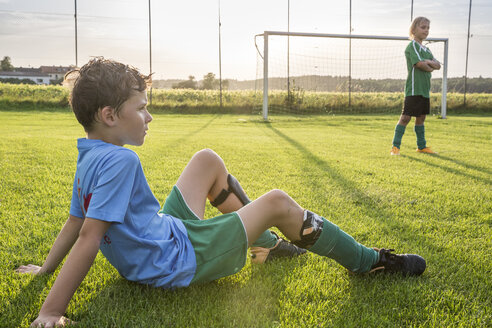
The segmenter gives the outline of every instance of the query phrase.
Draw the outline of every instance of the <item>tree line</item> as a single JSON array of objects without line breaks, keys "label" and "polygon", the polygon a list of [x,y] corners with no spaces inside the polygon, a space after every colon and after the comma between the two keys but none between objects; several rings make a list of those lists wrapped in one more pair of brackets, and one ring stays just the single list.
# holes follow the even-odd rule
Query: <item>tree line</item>
[{"label": "tree line", "polygon": [[[306,91],[329,92],[347,92],[349,88],[349,80],[347,76],[296,76],[290,78],[290,88],[302,89]],[[352,92],[403,92],[405,85],[405,79],[351,79],[350,82]],[[213,73],[207,73],[202,81],[196,81],[194,76],[189,76],[188,80],[155,80],[152,87],[166,89],[194,89],[215,90],[219,89],[219,81]],[[263,79],[241,81],[233,79],[227,79],[222,81],[222,87],[226,90],[262,90],[263,86]],[[492,93],[492,78],[481,77],[467,78],[466,83],[467,93]],[[463,93],[465,89],[465,81],[464,77],[453,77],[447,79],[447,91],[455,93]],[[287,78],[273,77],[269,79],[269,89],[274,90],[287,90]],[[442,88],[442,78],[432,79],[431,86],[431,92],[440,92]]]},{"label": "tree line", "polygon": [[214,73],[210,72],[203,76],[203,81],[196,81],[194,75],[189,75],[188,80],[181,81],[172,84],[172,89],[193,89],[210,90],[214,90],[222,88],[223,89],[228,89],[229,85],[229,80],[223,80],[221,86],[221,80],[217,79]]}]

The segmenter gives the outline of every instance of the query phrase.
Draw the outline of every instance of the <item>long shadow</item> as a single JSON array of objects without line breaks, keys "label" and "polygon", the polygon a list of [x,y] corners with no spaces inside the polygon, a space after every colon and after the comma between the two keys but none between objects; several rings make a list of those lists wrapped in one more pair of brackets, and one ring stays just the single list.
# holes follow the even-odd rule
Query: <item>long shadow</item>
[{"label": "long shadow", "polygon": [[[490,185],[492,184],[492,180],[467,173],[464,172],[460,170],[449,167],[444,166],[433,163],[422,158],[418,158],[413,156],[408,155],[404,155],[402,154],[401,156],[410,160],[418,162],[423,163],[426,165],[434,167],[455,175],[460,175],[470,179],[477,180]],[[442,158],[445,160],[451,160],[452,162],[456,162],[454,160],[446,158]],[[434,158],[438,158],[439,159],[443,157],[441,156],[433,156]]]},{"label": "long shadow", "polygon": [[[83,326],[116,327],[182,327],[185,322],[187,327],[261,327],[261,322],[258,318],[269,318],[274,311],[281,289],[272,292],[268,285],[269,279],[281,279],[281,277],[270,277],[256,273],[252,273],[252,278],[243,283],[237,283],[236,278],[228,278],[204,284],[195,285],[174,290],[167,290],[143,285],[126,281],[122,278],[113,280],[101,288],[96,295],[76,310],[77,314],[72,317]],[[251,299],[255,299],[255,290],[259,289],[263,291],[268,290],[267,304],[251,304]],[[254,310],[256,314],[253,318],[244,310]],[[233,325],[226,319],[231,317],[236,321]],[[251,280],[258,277],[267,279],[265,281]],[[265,298],[264,293],[261,298]]]},{"label": "long shadow", "polygon": [[456,159],[440,155],[436,156],[440,159],[446,160],[469,169],[475,170],[481,172],[488,173],[486,174],[492,175],[492,170],[491,170],[487,168],[474,165],[457,160]]},{"label": "long shadow", "polygon": [[[352,182],[340,174],[324,160],[315,155],[299,142],[273,127],[270,123],[264,125],[278,136],[289,143],[312,164],[306,168],[311,169],[315,166],[326,175],[330,175],[337,184],[349,194],[355,195],[360,201],[351,202],[353,206],[357,206],[378,224],[383,223],[384,227],[379,228],[385,233],[391,234],[394,227],[411,233],[411,243],[419,246],[429,254],[434,254],[434,260],[438,255],[452,261],[456,260],[456,251],[445,246],[440,246],[438,240],[440,236],[422,235],[418,229],[403,222],[395,222],[391,218],[394,214],[378,205],[380,199],[369,197]],[[433,276],[426,275],[407,281],[407,277],[384,275],[376,277],[372,276],[356,275],[350,277],[350,299],[338,314],[335,325],[346,323],[349,313],[353,318],[354,307],[367,306],[364,300],[371,302],[371,291],[367,288],[370,287],[375,291],[373,297],[381,298],[380,285],[385,284],[389,281],[398,284],[405,283],[409,285],[410,289],[415,289],[415,294],[408,300],[414,304],[420,304],[419,296],[421,289],[419,283],[431,284],[430,279],[434,280]],[[464,266],[470,268],[475,264],[464,256],[460,256],[460,263]],[[316,175],[311,174],[309,183],[317,188],[324,188],[316,179]],[[483,276],[469,269],[467,275],[472,279],[483,280]],[[433,266],[432,259],[428,258],[428,266]],[[436,261],[435,266],[444,265],[440,261]],[[375,302],[374,307],[377,311],[379,302]],[[447,286],[447,282],[442,282],[443,287]],[[467,293],[460,291],[455,291],[464,295]],[[441,283],[440,279],[436,280]]]},{"label": "long shadow", "polygon": [[[339,173],[325,161],[314,154],[299,142],[273,127],[270,123],[266,123],[265,126],[277,135],[289,143],[294,148],[305,157],[310,165],[305,171],[307,172],[312,171],[312,166],[317,166],[320,171],[325,175],[329,175],[345,192],[351,199],[349,200],[352,206],[357,207],[380,226],[382,231],[389,234],[393,231],[393,228],[399,228],[405,231],[412,231],[412,242],[427,246],[426,252],[443,252],[447,251],[442,247],[430,241],[429,236],[423,236],[420,231],[410,225],[400,221],[396,222],[391,218],[395,215],[382,207],[380,198],[372,197],[369,196],[359,189],[356,183],[347,179]],[[310,175],[310,179],[309,184],[314,186],[313,192],[326,188],[316,179],[316,175]]]},{"label": "long shadow", "polygon": [[[7,306],[0,310],[0,327],[19,327],[23,321],[26,314],[32,312],[32,309],[39,300],[39,296],[45,287],[51,275],[42,275],[40,276],[35,276],[25,285],[21,287],[17,295],[8,301]],[[40,308],[37,308],[34,312],[32,317],[28,318],[30,322],[34,321]]]},{"label": "long shadow", "polygon": [[182,144],[184,141],[206,129],[207,127],[211,125],[214,120],[215,120],[222,115],[219,114],[216,114],[207,122],[203,125],[181,137],[174,141],[169,144],[168,146],[174,146],[172,145]]}]

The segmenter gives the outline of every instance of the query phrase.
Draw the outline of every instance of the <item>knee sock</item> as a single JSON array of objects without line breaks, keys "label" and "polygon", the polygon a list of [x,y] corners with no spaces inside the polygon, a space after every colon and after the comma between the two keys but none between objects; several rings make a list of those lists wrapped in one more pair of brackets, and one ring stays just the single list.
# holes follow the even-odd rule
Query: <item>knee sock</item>
[{"label": "knee sock", "polygon": [[370,271],[375,264],[379,261],[379,254],[371,248],[366,247],[359,243],[352,237],[346,233],[337,226],[324,218],[323,218],[323,230],[316,243],[308,250],[319,255],[325,256],[333,259],[352,272],[361,273]]},{"label": "knee sock", "polygon": [[395,128],[394,136],[393,141],[393,146],[395,147],[400,148],[402,138],[405,132],[406,126],[397,124]]},{"label": "knee sock", "polygon": [[415,125],[414,128],[417,138],[417,143],[418,149],[422,149],[426,148],[425,132],[425,128],[424,125]]},{"label": "knee sock", "polygon": [[269,230],[265,230],[260,236],[251,246],[254,247],[273,248],[276,244],[278,239],[276,235]]}]

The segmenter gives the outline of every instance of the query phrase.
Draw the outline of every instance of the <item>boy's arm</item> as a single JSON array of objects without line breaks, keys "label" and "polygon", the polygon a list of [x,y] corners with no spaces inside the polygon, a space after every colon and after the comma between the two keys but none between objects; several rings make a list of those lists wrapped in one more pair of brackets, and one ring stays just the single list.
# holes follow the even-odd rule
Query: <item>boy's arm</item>
[{"label": "boy's arm", "polygon": [[421,70],[427,72],[431,72],[435,69],[429,65],[429,61],[427,60],[423,60],[425,61],[420,61],[415,64],[415,68],[416,67]]},{"label": "boy's arm", "polygon": [[112,223],[89,218],[86,218],[80,230],[79,236],[74,246],[60,272],[39,313],[38,318],[34,321],[32,325],[53,326],[58,322],[65,320],[63,315],[75,291],[83,280],[90,268],[97,254],[100,245],[100,241],[111,224]]},{"label": "boy's arm", "polygon": [[84,221],[83,219],[70,215],[55,241],[42,267],[30,264],[26,266],[21,266],[15,271],[19,273],[28,273],[37,274],[53,272],[69,251],[77,239],[80,230]]},{"label": "boy's arm", "polygon": [[441,67],[440,62],[435,59],[431,59],[433,60],[428,60],[427,63],[429,66],[435,70],[439,70]]}]

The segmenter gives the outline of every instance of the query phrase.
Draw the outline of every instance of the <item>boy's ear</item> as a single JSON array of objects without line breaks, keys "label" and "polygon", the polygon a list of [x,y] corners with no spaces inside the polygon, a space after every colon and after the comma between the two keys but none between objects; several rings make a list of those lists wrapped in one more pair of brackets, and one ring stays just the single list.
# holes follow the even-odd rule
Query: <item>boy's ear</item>
[{"label": "boy's ear", "polygon": [[115,125],[116,119],[116,114],[114,109],[110,106],[105,106],[98,111],[98,115],[101,122],[111,127]]}]

